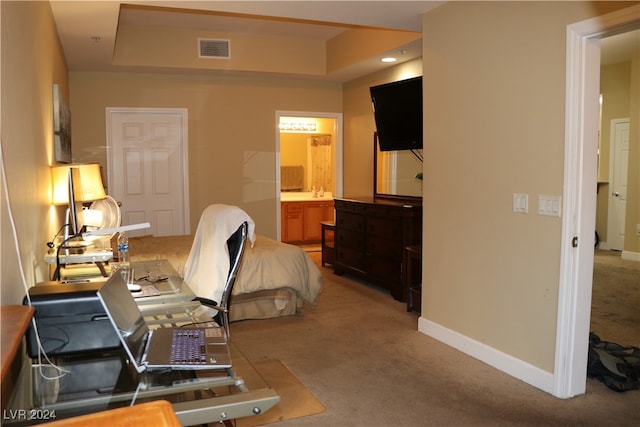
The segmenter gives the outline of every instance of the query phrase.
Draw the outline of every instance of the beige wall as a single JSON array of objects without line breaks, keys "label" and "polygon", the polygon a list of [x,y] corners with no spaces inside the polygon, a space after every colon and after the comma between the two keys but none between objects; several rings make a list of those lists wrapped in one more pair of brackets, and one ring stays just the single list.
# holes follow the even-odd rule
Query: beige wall
[{"label": "beige wall", "polygon": [[51,239],[59,226],[59,212],[50,207],[51,194],[49,165],[53,163],[53,117],[52,88],[53,82],[59,84],[64,95],[68,94],[67,71],[48,2],[18,2],[0,1],[2,38],[1,43],[1,128],[3,164],[11,210],[15,223],[19,248],[14,240],[4,188],[0,189],[1,201],[0,300],[2,304],[21,304],[25,292],[18,262],[20,259],[27,287],[48,278],[43,259],[47,248],[44,244]]},{"label": "beige wall", "polygon": [[625,239],[623,257],[625,252],[629,255],[628,257],[632,259],[640,260],[640,235],[638,234],[637,227],[640,223],[640,52],[638,52],[632,60],[631,67],[631,85],[630,92],[632,95],[630,101],[630,142],[628,182],[628,194],[625,225]]},{"label": "beige wall", "polygon": [[371,197],[373,193],[373,136],[376,129],[369,89],[372,86],[422,75],[422,59],[416,59],[352,81],[344,84],[344,197]]},{"label": "beige wall", "polygon": [[308,136],[303,134],[287,133],[280,133],[280,153],[281,151],[280,162],[281,166],[304,166],[306,171],[307,155],[307,150],[306,141]]},{"label": "beige wall", "polygon": [[[563,159],[565,124],[566,26],[622,6],[614,3],[554,2],[449,2],[425,15],[423,44],[425,109],[424,165],[423,316],[429,321],[549,372],[554,371],[561,232],[561,218],[536,215],[538,194],[563,196]],[[512,211],[512,193],[528,193],[529,214],[516,214]]]},{"label": "beige wall", "polygon": [[[237,33],[231,34],[206,31],[146,26],[137,27],[128,25],[121,25],[118,32],[118,37],[114,53],[114,64],[158,67],[181,70],[188,69],[218,69],[263,72],[284,72],[295,74],[323,76],[326,71],[325,44],[322,40]],[[227,59],[198,58],[195,54],[197,47],[196,41],[198,38],[231,39],[231,57]]]},{"label": "beige wall", "polygon": [[246,210],[254,219],[259,233],[275,239],[277,230],[276,197],[278,190],[276,183],[276,110],[341,113],[342,109],[342,86],[336,83],[270,78],[253,78],[195,74],[165,74],[86,72],[70,72],[70,82],[74,162],[99,161],[106,171],[105,107],[164,107],[187,108],[189,117],[188,141],[191,230],[195,232],[201,212],[210,203],[236,204]]}]

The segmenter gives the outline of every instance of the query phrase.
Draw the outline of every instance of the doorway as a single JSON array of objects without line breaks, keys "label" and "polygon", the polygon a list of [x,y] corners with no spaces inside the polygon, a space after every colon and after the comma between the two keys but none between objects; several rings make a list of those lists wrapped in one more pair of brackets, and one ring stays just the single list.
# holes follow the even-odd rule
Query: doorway
[{"label": "doorway", "polygon": [[[281,218],[282,191],[317,192],[330,193],[333,198],[343,196],[343,164],[342,113],[307,112],[297,111],[276,111],[276,183],[277,187],[276,208],[277,218]],[[282,240],[282,222],[278,220],[277,229],[277,239]],[[300,149],[293,149],[294,146],[300,146]]]},{"label": "doorway", "polygon": [[600,39],[609,35],[618,34],[640,28],[640,7],[636,5],[625,9],[567,26],[566,119],[565,160],[562,235],[555,362],[552,394],[557,397],[568,398],[584,393],[586,389],[586,369],[594,257],[593,244],[596,206],[597,158],[599,111],[598,107],[600,67]]},{"label": "doorway", "polygon": [[151,223],[151,230],[135,230],[127,233],[131,236],[150,234],[157,236],[182,235],[190,233],[189,221],[187,143],[187,109],[141,108],[106,108],[106,138],[108,150],[107,163],[107,177],[109,192],[121,205],[122,225],[127,225],[147,222]]}]

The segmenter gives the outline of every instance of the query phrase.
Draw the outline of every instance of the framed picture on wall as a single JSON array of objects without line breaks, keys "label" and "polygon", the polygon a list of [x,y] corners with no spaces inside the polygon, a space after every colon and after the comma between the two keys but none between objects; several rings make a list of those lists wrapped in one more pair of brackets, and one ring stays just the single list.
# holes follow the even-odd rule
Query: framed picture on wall
[{"label": "framed picture on wall", "polygon": [[70,111],[67,103],[64,99],[59,88],[58,84],[54,84],[53,87],[54,145],[54,153],[55,161],[59,163],[71,163],[71,132]]}]

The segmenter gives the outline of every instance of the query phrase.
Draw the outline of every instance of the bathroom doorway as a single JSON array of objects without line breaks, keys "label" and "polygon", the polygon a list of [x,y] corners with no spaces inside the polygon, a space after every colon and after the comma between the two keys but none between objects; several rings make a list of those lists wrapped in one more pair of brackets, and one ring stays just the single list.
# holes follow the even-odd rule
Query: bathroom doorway
[{"label": "bathroom doorway", "polygon": [[[276,155],[277,163],[276,167],[277,187],[277,217],[283,219],[282,202],[326,201],[331,203],[333,198],[342,196],[343,186],[342,154],[343,150],[342,131],[342,113],[328,113],[285,111],[276,111]],[[278,240],[283,238],[283,224],[281,219],[277,228]]]}]

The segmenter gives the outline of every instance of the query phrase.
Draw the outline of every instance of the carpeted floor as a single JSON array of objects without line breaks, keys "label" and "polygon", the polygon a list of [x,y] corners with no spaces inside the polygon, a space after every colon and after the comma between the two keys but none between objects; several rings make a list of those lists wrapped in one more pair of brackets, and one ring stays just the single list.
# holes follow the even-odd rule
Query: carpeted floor
[{"label": "carpeted floor", "polygon": [[[406,312],[406,304],[395,301],[383,291],[345,276],[335,276],[331,268],[325,267],[323,271],[324,287],[317,308],[302,310],[298,315],[275,319],[237,322],[232,324],[233,342],[253,364],[268,359],[279,359],[326,408],[323,413],[274,423],[268,427],[291,426],[580,426],[640,426],[640,391],[615,393],[596,380],[587,380],[587,394],[571,399],[558,399],[424,335],[417,331],[417,314]],[[309,253],[319,266],[320,253]],[[603,329],[605,337],[618,340],[616,336]]]},{"label": "carpeted floor", "polygon": [[624,345],[634,345],[640,347],[640,263],[621,259],[620,252],[600,250],[596,250],[594,261],[594,270],[592,294],[591,330],[602,339]]}]

